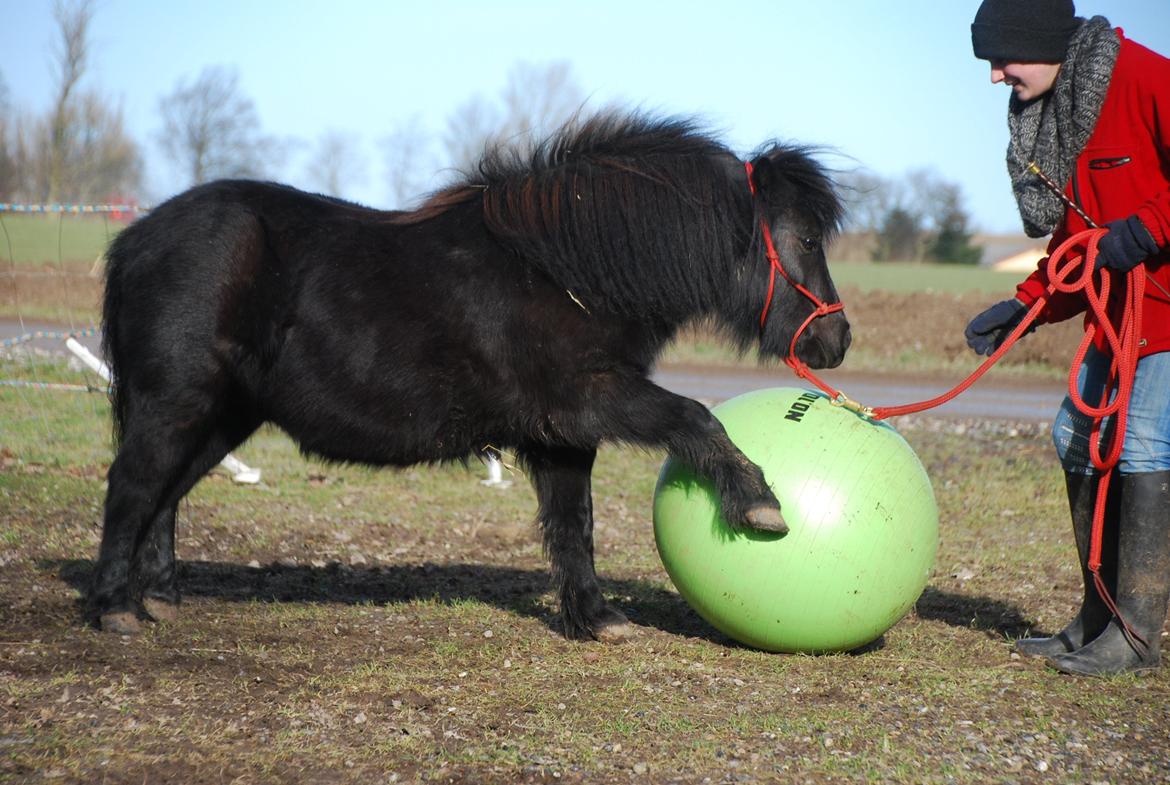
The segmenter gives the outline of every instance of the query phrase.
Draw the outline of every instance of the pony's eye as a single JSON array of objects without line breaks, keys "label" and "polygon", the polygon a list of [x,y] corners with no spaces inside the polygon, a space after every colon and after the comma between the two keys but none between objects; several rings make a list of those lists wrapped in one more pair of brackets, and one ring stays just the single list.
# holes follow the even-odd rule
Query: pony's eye
[{"label": "pony's eye", "polygon": [[818,249],[820,245],[819,238],[813,237],[804,237],[799,240],[801,248],[805,253],[810,253]]}]

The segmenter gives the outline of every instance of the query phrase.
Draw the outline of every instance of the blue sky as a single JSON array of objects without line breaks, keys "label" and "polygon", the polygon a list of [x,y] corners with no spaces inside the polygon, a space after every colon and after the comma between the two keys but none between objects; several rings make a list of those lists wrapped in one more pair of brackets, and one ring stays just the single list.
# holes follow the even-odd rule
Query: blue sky
[{"label": "blue sky", "polygon": [[[824,0],[621,2],[606,0],[573,3],[513,1],[269,0],[99,0],[93,35],[93,61],[86,83],[121,101],[130,131],[144,144],[155,199],[187,185],[164,161],[156,143],[159,98],[212,64],[237,68],[242,92],[254,101],[266,134],[310,142],[331,129],[355,135],[364,147],[370,174],[343,197],[389,207],[379,141],[412,118],[424,132],[438,136],[454,108],[475,95],[498,96],[514,63],[568,61],[593,107],[615,103],[668,114],[699,115],[742,153],[772,137],[832,147],[856,166],[887,177],[926,167],[962,186],[977,229],[1001,232],[1019,230],[1005,168],[1007,87],[990,85],[987,65],[971,56],[969,25],[978,1],[932,0]],[[51,95],[53,25],[51,0],[0,0],[0,72],[18,109],[43,112]],[[1170,2],[1166,0],[1080,0],[1078,15],[1104,14],[1134,39],[1170,55]],[[280,175],[295,184],[304,179],[303,162],[294,155]]]}]

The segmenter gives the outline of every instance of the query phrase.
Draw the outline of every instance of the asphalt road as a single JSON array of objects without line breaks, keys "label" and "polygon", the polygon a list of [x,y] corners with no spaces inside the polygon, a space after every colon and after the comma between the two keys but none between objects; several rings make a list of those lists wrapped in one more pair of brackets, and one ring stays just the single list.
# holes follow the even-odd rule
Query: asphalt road
[{"label": "asphalt road", "polygon": [[[1038,421],[1050,421],[1064,396],[1064,384],[1058,381],[1004,380],[984,378],[956,399],[930,412],[934,416],[962,418]],[[712,404],[757,389],[781,386],[813,387],[782,367],[772,369],[677,366],[663,366],[653,375],[656,383],[674,392]],[[820,374],[826,382],[867,406],[890,406],[926,400],[941,394],[960,382],[961,378],[946,379],[853,373],[837,370]],[[30,348],[51,353],[67,354],[60,332],[82,330],[90,325],[64,326],[0,320],[0,344],[5,352],[19,352]],[[100,342],[97,334],[82,335],[79,340],[97,354]],[[50,337],[38,338],[13,345],[11,340],[38,331],[50,333]]]},{"label": "asphalt road", "polygon": [[[1065,386],[1059,381],[1007,381],[984,378],[955,399],[926,413],[933,416],[1017,420],[1050,421],[1065,395]],[[760,388],[790,386],[813,388],[812,384],[800,379],[785,367],[769,370],[746,368],[719,369],[680,367],[662,367],[653,376],[659,386],[712,404]],[[834,371],[818,374],[826,383],[866,406],[893,406],[928,400],[946,392],[962,381],[962,377],[942,379],[919,377],[904,377]]]}]

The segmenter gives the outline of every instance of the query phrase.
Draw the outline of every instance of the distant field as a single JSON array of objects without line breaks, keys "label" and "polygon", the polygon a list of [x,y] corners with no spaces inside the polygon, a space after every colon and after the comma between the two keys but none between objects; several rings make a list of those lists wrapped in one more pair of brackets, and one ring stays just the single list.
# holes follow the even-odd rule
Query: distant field
[{"label": "distant field", "polygon": [[125,224],[111,220],[101,215],[37,215],[0,213],[0,269],[13,267],[22,268],[78,270],[88,271],[110,241]]},{"label": "distant field", "polygon": [[[33,268],[57,267],[69,270],[89,269],[124,224],[100,216],[0,214],[0,260],[4,267]],[[1002,273],[971,266],[891,262],[840,262],[831,264],[831,273],[838,286],[855,288],[865,291],[887,291],[900,293],[926,291],[958,293],[1011,291],[1022,276],[1017,273]]]},{"label": "distant field", "polygon": [[[977,267],[915,263],[840,262],[831,264],[831,273],[846,304],[846,312],[854,326],[854,342],[847,365],[854,370],[936,372],[949,375],[970,366],[972,358],[962,336],[966,321],[989,303],[1012,294],[1021,274],[1000,273]],[[98,216],[32,216],[0,213],[0,318],[21,318],[65,324],[91,324],[98,320],[102,281],[96,261],[122,225]],[[1001,364],[1019,374],[1063,374],[1081,331],[1078,320],[1030,337]],[[700,329],[687,332],[666,351],[663,361],[726,365],[756,364],[755,356],[739,357],[723,340]]]},{"label": "distant field", "polygon": [[998,272],[975,266],[897,262],[868,263],[864,262],[839,262],[830,265],[831,276],[839,288],[854,288],[864,291],[885,291],[898,293],[927,292],[963,293],[968,292],[999,293],[1013,293],[1016,284],[1026,276],[1013,272]]}]

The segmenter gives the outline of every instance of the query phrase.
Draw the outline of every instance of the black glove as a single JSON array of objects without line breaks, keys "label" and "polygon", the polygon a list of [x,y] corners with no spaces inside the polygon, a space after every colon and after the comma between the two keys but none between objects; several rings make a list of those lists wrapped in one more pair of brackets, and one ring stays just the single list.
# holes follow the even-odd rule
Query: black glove
[{"label": "black glove", "polygon": [[[979,355],[990,356],[1002,343],[1028,312],[1029,308],[1017,299],[1013,298],[995,304],[972,319],[965,330],[965,336],[969,347]],[[1033,325],[1028,332],[1034,329]]]},{"label": "black glove", "polygon": [[1146,227],[1135,214],[1126,218],[1110,222],[1105,227],[1110,231],[1099,240],[1096,268],[1106,267],[1122,272],[1127,272],[1159,251],[1159,247]]}]

